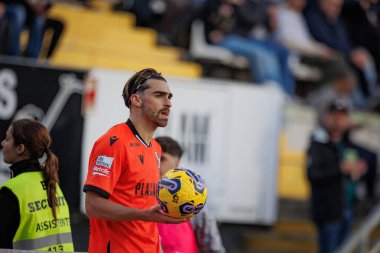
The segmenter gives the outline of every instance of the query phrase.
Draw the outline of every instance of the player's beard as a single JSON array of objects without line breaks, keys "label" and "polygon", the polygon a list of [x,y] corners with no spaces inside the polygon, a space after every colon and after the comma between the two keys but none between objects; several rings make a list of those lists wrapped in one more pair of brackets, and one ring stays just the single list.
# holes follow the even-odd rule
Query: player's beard
[{"label": "player's beard", "polygon": [[158,127],[166,127],[166,126],[168,123],[168,116],[167,118],[162,115],[163,112],[167,112],[169,115],[170,109],[163,109],[159,110],[156,112],[154,111],[149,108],[143,106],[143,114],[154,124]]}]

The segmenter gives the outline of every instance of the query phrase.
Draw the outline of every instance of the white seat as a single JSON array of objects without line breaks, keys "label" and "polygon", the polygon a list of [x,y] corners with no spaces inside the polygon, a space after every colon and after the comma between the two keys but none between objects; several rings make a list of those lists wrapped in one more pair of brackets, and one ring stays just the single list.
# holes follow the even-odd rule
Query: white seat
[{"label": "white seat", "polygon": [[[249,63],[245,57],[234,54],[228,50],[220,46],[213,45],[208,43],[205,36],[205,30],[203,21],[199,20],[196,20],[192,22],[190,40],[189,51],[190,55],[195,59],[200,59],[223,64],[229,66],[241,69],[245,69],[249,67]],[[299,61],[298,57],[293,56],[289,58],[289,66],[292,73],[297,80],[304,81],[315,81],[319,79],[321,74],[318,69],[304,64]]]},{"label": "white seat", "polygon": [[241,56],[234,55],[233,53],[226,49],[222,47],[214,45],[208,44],[205,35],[204,23],[200,20],[194,20],[191,27],[191,32],[189,50],[190,55],[195,59],[200,59],[205,60],[212,61],[233,67],[242,68],[248,68],[248,62],[245,57]]}]

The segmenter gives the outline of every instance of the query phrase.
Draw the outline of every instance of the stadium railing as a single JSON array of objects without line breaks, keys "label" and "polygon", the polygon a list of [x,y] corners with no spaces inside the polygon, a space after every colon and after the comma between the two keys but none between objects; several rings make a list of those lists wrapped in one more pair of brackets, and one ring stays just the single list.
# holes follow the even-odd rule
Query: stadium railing
[{"label": "stadium railing", "polygon": [[335,253],[349,253],[353,252],[362,253],[371,253],[380,252],[380,240],[370,249],[369,237],[371,233],[380,223],[380,204],[376,205],[372,211],[362,223],[358,230],[349,237],[343,244]]}]

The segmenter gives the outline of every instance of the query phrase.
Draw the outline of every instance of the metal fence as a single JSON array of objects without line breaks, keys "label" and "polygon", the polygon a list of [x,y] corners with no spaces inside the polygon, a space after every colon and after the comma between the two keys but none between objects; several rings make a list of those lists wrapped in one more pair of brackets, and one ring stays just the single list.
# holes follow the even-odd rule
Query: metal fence
[{"label": "metal fence", "polygon": [[353,252],[364,253],[380,253],[380,241],[375,244],[372,249],[370,249],[369,240],[369,236],[372,231],[380,224],[380,204],[376,205],[371,212],[363,222],[357,231],[350,236],[336,252],[337,253],[349,253]]}]

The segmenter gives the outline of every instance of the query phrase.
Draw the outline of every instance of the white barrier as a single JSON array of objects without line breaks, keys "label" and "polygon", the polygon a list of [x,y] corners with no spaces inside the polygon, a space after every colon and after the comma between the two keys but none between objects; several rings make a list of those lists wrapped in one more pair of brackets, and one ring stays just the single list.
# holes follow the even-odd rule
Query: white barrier
[{"label": "white barrier", "polygon": [[[169,85],[174,95],[170,121],[167,127],[159,130],[155,136],[168,135],[177,139],[185,149],[185,153],[182,163],[184,167],[196,168],[205,179],[209,188],[208,207],[214,211],[219,221],[256,224],[271,224],[276,220],[277,210],[277,202],[276,198],[277,184],[278,136],[281,128],[282,118],[283,94],[274,86],[254,86],[216,80],[167,78]],[[89,80],[87,88],[87,93],[93,92],[92,102],[87,103],[83,138],[82,184],[86,175],[88,158],[94,141],[109,128],[115,124],[126,121],[129,111],[124,105],[121,95],[125,82],[131,77],[132,73],[95,69],[89,73]]]}]

